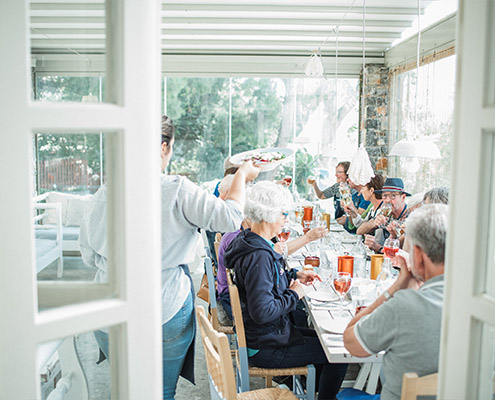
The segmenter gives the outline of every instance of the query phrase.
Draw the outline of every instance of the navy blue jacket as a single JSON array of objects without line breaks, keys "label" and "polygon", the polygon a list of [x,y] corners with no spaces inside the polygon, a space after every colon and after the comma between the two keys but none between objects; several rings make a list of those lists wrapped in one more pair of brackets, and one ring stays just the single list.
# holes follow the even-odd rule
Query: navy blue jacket
[{"label": "navy blue jacket", "polygon": [[260,236],[246,229],[233,240],[224,253],[224,264],[229,268],[234,269],[235,282],[239,290],[240,299],[243,315],[247,345],[250,349],[257,349],[286,346],[303,343],[303,337],[291,323],[287,314],[297,308],[298,296],[296,292],[288,288],[291,279],[295,279],[295,273],[284,271],[282,255],[274,251],[268,242]]}]

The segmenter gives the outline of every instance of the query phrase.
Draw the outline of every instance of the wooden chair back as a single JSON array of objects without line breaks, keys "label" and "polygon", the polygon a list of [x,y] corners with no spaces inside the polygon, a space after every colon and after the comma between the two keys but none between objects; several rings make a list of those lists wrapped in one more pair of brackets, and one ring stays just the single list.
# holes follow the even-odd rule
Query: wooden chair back
[{"label": "wooden chair back", "polygon": [[[294,375],[293,384],[295,388],[295,394],[299,399],[314,400],[315,396],[316,372],[315,367],[312,365],[302,367],[286,368],[263,368],[249,367],[248,363],[247,346],[243,319],[238,288],[233,282],[231,272],[231,270],[227,269],[227,276],[233,317],[237,340],[238,350],[237,354],[238,376],[238,385],[240,392],[245,392],[249,391],[249,375],[265,377],[266,387],[271,387],[271,380],[273,376]],[[300,375],[307,375],[306,386],[306,393],[300,384]]]},{"label": "wooden chair back", "polygon": [[231,274],[229,269],[227,275],[229,287],[229,291],[233,316],[237,339],[239,349],[244,348],[247,352],[246,347],[246,342],[244,326],[242,313],[239,294],[237,286],[233,283]]},{"label": "wooden chair back", "polygon": [[207,317],[205,311],[201,306],[196,306],[196,313],[199,327],[201,332],[208,372],[210,380],[210,387],[212,398],[216,398],[228,400],[233,400],[237,399],[235,379],[228,339],[226,335],[215,330]]},{"label": "wooden chair back", "polygon": [[437,393],[438,377],[438,373],[436,373],[420,377],[415,373],[405,373],[403,376],[402,389],[401,396],[401,400],[416,400],[417,396],[421,396],[436,395]]},{"label": "wooden chair back", "polygon": [[217,261],[219,258],[218,254],[219,252],[219,247],[222,236],[222,234],[220,233],[216,233],[215,238],[214,247]]}]

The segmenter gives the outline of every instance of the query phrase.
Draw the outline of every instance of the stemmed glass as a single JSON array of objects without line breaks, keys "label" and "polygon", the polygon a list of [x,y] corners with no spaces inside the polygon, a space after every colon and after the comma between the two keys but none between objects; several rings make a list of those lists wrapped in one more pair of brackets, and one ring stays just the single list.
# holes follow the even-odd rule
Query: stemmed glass
[{"label": "stemmed glass", "polygon": [[[345,207],[349,207],[352,203],[352,195],[351,197],[350,193],[347,193],[343,195],[342,196],[342,202]],[[345,213],[348,218],[349,216],[349,215],[346,211]]]},{"label": "stemmed glass", "polygon": [[351,277],[350,273],[346,272],[338,272],[333,279],[333,285],[340,298],[340,312],[343,313],[343,299],[350,289],[351,287]]},{"label": "stemmed glass", "polygon": [[[385,240],[384,245],[384,255],[387,257],[391,258],[392,260],[395,258],[400,246],[400,242],[399,239],[395,239],[390,237]],[[392,266],[395,267],[395,266],[392,261]]]},{"label": "stemmed glass", "polygon": [[[381,214],[387,218],[387,221],[393,210],[393,207],[391,203],[383,203],[380,209],[381,210]],[[382,228],[382,229],[386,227],[386,225],[382,225],[378,228]]]},{"label": "stemmed glass", "polygon": [[286,222],[282,227],[280,233],[277,235],[280,242],[282,242],[284,244],[284,248],[283,255],[285,259],[287,256],[288,251],[286,243],[285,243],[288,239],[290,235],[290,231],[289,224]]},{"label": "stemmed glass", "polygon": [[280,242],[286,242],[288,239],[290,235],[290,229],[288,223],[285,223],[282,227],[280,233],[278,234],[278,238]]}]

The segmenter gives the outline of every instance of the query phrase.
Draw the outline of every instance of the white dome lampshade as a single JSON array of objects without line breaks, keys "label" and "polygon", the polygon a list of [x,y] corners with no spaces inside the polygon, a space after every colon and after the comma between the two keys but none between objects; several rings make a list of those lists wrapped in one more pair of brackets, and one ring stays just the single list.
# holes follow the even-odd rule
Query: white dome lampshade
[{"label": "white dome lampshade", "polygon": [[394,144],[389,154],[391,156],[417,158],[436,159],[440,159],[441,155],[439,150],[436,144],[431,141],[427,140],[413,140],[405,139],[401,140]]}]

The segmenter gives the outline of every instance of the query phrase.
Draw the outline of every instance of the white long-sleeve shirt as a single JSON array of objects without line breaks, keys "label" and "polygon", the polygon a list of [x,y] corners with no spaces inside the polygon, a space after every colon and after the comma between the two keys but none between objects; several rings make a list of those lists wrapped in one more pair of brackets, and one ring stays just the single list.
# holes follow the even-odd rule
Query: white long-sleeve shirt
[{"label": "white long-sleeve shirt", "polygon": [[[179,265],[188,264],[193,261],[197,238],[197,228],[213,231],[229,232],[237,230],[243,219],[243,212],[239,203],[233,200],[224,201],[204,191],[185,177],[162,175],[161,180],[162,210],[162,323],[167,322],[177,313],[186,299],[191,288],[190,280]],[[87,210],[81,226],[80,241],[81,252],[85,263],[99,268],[95,280],[102,281],[106,280],[107,241],[106,236],[106,209],[106,187],[102,187],[94,196]]]}]

